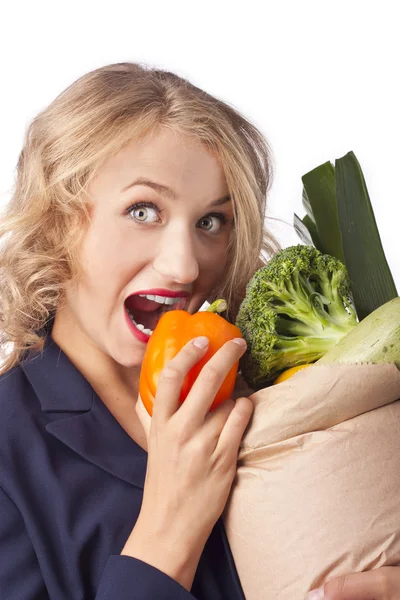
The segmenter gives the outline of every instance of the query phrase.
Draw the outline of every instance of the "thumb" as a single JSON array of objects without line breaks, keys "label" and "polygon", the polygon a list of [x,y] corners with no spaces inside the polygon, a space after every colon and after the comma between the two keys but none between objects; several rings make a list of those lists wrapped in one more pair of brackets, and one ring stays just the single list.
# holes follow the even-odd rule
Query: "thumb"
[{"label": "thumb", "polygon": [[397,600],[400,596],[400,567],[384,567],[375,570],[338,577],[328,582],[322,587],[308,593],[304,600]]}]

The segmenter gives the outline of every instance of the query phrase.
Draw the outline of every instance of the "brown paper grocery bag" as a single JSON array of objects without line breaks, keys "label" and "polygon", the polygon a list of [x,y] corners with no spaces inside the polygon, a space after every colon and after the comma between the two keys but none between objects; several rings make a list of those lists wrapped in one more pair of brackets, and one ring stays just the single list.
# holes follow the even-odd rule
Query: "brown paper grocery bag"
[{"label": "brown paper grocery bag", "polygon": [[[400,373],[394,365],[315,365],[299,372],[286,382],[258,391],[250,396],[255,406],[253,416],[241,444],[237,474],[224,515],[226,530],[245,595],[247,600],[303,600],[306,592],[339,575],[400,563],[400,400]],[[237,395],[246,395],[246,387],[238,387]]]}]

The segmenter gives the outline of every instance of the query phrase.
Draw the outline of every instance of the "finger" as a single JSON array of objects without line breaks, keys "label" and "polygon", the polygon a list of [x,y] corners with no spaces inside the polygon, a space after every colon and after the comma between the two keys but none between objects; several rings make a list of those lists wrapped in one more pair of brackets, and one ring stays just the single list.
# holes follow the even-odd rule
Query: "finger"
[{"label": "finger", "polygon": [[220,404],[217,408],[207,414],[204,425],[204,435],[209,438],[212,446],[211,451],[213,452],[218,442],[221,433],[231,412],[235,406],[235,400],[229,399]]},{"label": "finger", "polygon": [[368,571],[335,578],[328,582],[322,587],[307,594],[305,600],[396,600],[399,598],[400,582],[400,567],[384,567],[379,569]]},{"label": "finger", "polygon": [[176,411],[180,405],[180,397],[181,391],[186,375],[195,364],[202,358],[208,349],[209,341],[204,335],[189,341],[177,354],[174,358],[167,363],[161,372],[158,380],[153,411],[153,418],[160,420],[168,420]]},{"label": "finger", "polygon": [[253,410],[253,403],[248,397],[241,397],[236,400],[235,405],[230,414],[220,435],[216,449],[216,452],[223,456],[226,456],[227,460],[233,460],[237,455],[240,443],[246,428],[250,420]]},{"label": "finger", "polygon": [[188,395],[180,410],[180,414],[186,419],[193,422],[200,421],[203,423],[208,413],[217,393],[229,372],[243,354],[246,348],[246,342],[240,338],[226,342],[207,362],[201,370]]}]

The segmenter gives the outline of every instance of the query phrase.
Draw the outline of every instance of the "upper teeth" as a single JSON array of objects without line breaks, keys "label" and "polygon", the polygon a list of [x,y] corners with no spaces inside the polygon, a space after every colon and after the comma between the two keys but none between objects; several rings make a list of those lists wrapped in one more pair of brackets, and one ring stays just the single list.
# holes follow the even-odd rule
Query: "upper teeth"
[{"label": "upper teeth", "polygon": [[139,294],[140,297],[144,297],[152,301],[154,301],[158,303],[163,304],[171,305],[182,301],[186,299],[185,298],[160,296],[159,295],[143,294]]}]

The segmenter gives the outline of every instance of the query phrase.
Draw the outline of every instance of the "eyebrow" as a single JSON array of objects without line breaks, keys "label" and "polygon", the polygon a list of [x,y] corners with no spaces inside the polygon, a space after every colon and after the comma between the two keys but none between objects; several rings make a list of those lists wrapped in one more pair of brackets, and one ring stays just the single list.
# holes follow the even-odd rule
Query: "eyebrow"
[{"label": "eyebrow", "polygon": [[[123,188],[122,192],[126,192],[130,188],[140,185],[149,187],[161,195],[170,199],[176,199],[177,197],[176,193],[170,188],[162,184],[149,180],[145,178],[138,178],[133,182],[124,188]],[[231,197],[229,194],[214,201],[209,205],[214,206],[220,206],[226,203],[231,201]]]}]

